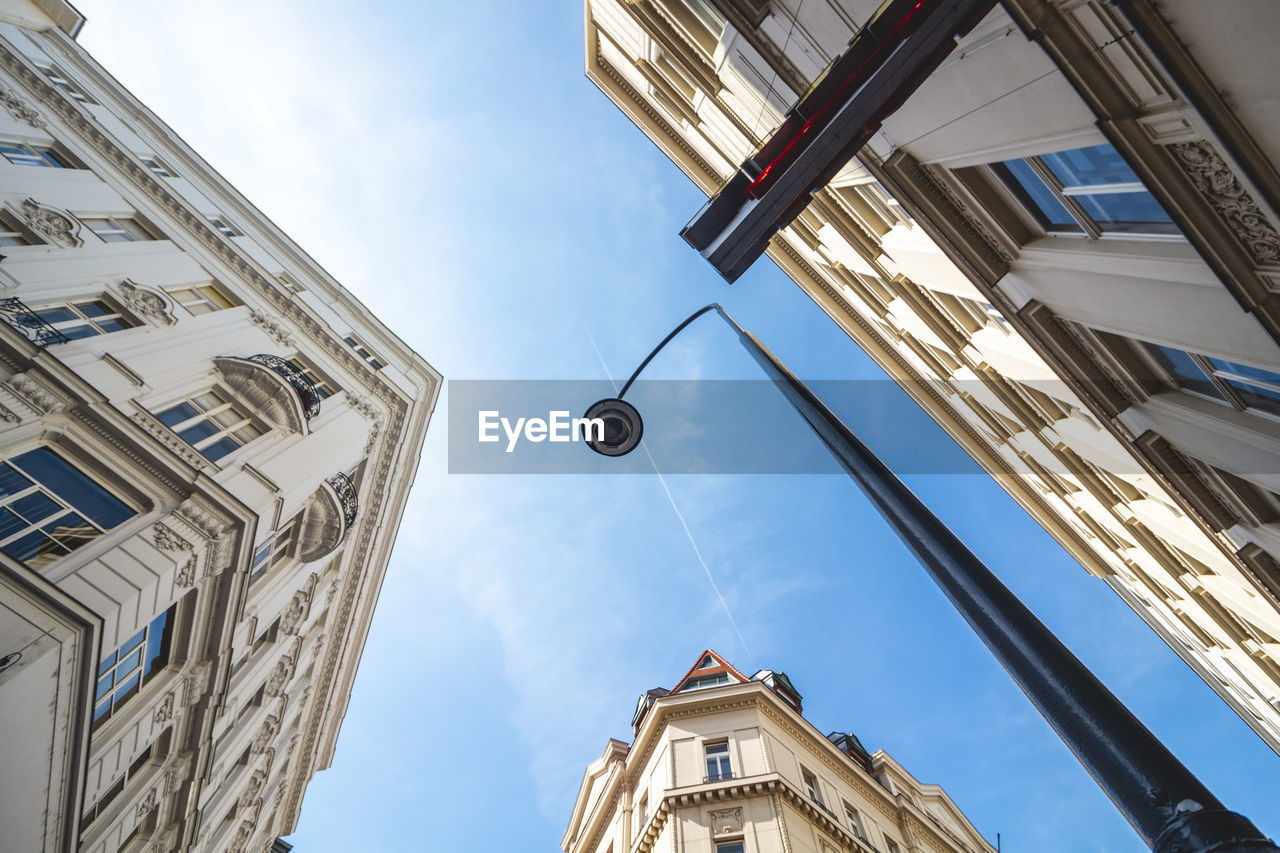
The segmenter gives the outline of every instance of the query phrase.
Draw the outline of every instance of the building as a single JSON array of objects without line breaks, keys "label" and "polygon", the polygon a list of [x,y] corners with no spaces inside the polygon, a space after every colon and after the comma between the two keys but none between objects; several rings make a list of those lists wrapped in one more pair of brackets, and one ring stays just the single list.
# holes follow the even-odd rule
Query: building
[{"label": "building", "polygon": [[[1279,69],[1264,35],[1280,29],[1280,6],[1243,0],[1217,4],[1141,0],[1001,0],[890,116],[866,145],[769,244],[768,255],[1091,573],[1105,581],[1274,748],[1280,750],[1280,367],[1274,290],[1280,274],[1280,115],[1267,84]],[[852,40],[877,37],[866,24],[883,4],[868,0],[586,0],[587,76],[705,192],[715,194],[779,127],[783,114]]]},{"label": "building", "polygon": [[0,767],[0,849],[6,852],[268,851],[295,826],[308,780],[329,763],[442,377],[394,335],[77,45],[81,16],[64,0],[0,1],[0,438]]},{"label": "building", "polygon": [[748,678],[717,654],[707,649],[671,691],[659,688],[641,695],[633,717],[634,743],[610,740],[601,756],[587,767],[561,847],[567,853],[610,853],[614,851],[713,853],[900,853],[924,849],[948,853],[995,852],[939,786],[919,782],[882,750],[869,754],[854,734],[835,731],[825,736],[802,716],[802,696],[784,673],[762,670]]}]

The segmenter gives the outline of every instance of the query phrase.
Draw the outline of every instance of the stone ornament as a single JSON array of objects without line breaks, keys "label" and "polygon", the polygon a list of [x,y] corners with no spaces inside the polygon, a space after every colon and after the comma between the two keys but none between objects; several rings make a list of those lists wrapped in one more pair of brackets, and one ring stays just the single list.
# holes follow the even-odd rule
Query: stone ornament
[{"label": "stone ornament", "polygon": [[79,236],[80,224],[75,218],[66,213],[38,203],[29,198],[22,202],[22,209],[26,225],[51,244],[64,248],[75,248],[81,246],[83,242]]},{"label": "stone ornament", "polygon": [[708,815],[713,835],[742,832],[743,827],[743,808],[731,808],[710,811]]},{"label": "stone ornament", "polygon": [[255,770],[246,785],[237,804],[240,809],[247,809],[258,798],[266,782],[266,772],[262,770]]},{"label": "stone ornament", "polygon": [[156,808],[158,800],[158,791],[153,786],[138,804],[136,813],[136,817],[139,822],[145,819],[148,814]]},{"label": "stone ornament", "polygon": [[168,551],[187,551],[192,549],[192,545],[163,523],[159,522],[153,525],[154,543],[158,549]]},{"label": "stone ornament", "polygon": [[155,290],[138,286],[126,278],[120,284],[117,292],[122,303],[133,313],[153,323],[160,325],[170,325],[176,322],[167,298]]},{"label": "stone ornament", "polygon": [[162,725],[172,719],[174,715],[176,696],[174,691],[169,691],[157,706],[153,715],[153,723],[156,725]]},{"label": "stone ornament", "polygon": [[52,414],[60,411],[65,408],[65,403],[53,394],[41,384],[25,373],[16,373],[5,382],[5,386],[18,397],[38,412],[44,414]]},{"label": "stone ornament", "polygon": [[292,597],[288,606],[281,617],[280,630],[287,635],[295,635],[299,633],[300,626],[306,615],[311,596],[306,590],[298,590]]},{"label": "stone ornament", "polygon": [[0,404],[0,421],[2,421],[13,424],[19,423],[21,420],[20,416],[15,413],[10,409]]},{"label": "stone ornament", "polygon": [[240,823],[228,849],[229,853],[245,853],[254,833],[255,825],[252,821],[245,820]]},{"label": "stone ornament", "polygon": [[179,568],[175,578],[175,584],[181,587],[188,587],[193,585],[195,581],[197,558],[193,555]]},{"label": "stone ornament", "polygon": [[0,85],[0,103],[14,119],[22,121],[35,128],[42,128],[46,126],[46,122],[40,117],[37,111],[33,108],[15,92],[7,87]]},{"label": "stone ornament", "polygon": [[289,657],[283,657],[277,663],[264,688],[264,694],[269,697],[277,697],[282,694],[285,686],[293,675],[294,663]]},{"label": "stone ornament", "polygon": [[165,765],[164,774],[164,793],[169,794],[175,792],[186,778],[191,766],[192,752],[181,752],[173,755]]},{"label": "stone ornament", "polygon": [[277,319],[256,310],[250,310],[250,321],[260,328],[276,343],[281,346],[292,347],[296,345],[295,340],[286,328]]},{"label": "stone ornament", "polygon": [[250,745],[251,754],[261,754],[275,738],[280,730],[280,719],[273,715],[267,717],[261,725],[258,733]]},{"label": "stone ornament", "polygon": [[1229,226],[1234,234],[1246,247],[1255,263],[1262,264],[1280,263],[1280,235],[1211,144],[1205,141],[1173,143],[1169,146],[1194,185]]}]

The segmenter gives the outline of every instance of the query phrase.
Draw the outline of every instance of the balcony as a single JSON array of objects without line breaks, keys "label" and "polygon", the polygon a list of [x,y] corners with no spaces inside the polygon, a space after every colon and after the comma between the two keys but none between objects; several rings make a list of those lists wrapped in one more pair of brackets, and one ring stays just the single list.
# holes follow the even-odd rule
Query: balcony
[{"label": "balcony", "polygon": [[264,365],[284,378],[293,388],[297,394],[302,405],[305,418],[309,420],[319,414],[321,398],[314,385],[301,371],[286,359],[278,356],[265,354],[249,356],[248,361]]},{"label": "balcony", "polygon": [[0,298],[0,320],[24,335],[28,340],[39,347],[68,342],[69,338],[49,324],[38,314],[32,311],[17,297]]},{"label": "balcony", "polygon": [[303,562],[310,562],[320,559],[336,550],[357,518],[359,508],[356,488],[348,476],[340,472],[326,479],[309,500],[304,511],[300,536],[298,556]]}]

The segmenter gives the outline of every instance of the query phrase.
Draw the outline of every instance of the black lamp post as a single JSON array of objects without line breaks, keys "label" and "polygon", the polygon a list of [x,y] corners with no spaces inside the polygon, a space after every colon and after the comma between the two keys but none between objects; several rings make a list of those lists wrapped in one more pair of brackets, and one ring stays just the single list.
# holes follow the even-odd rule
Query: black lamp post
[{"label": "black lamp post", "polygon": [[814,393],[717,304],[704,307],[685,320],[647,356],[616,397],[595,403],[585,415],[605,420],[604,438],[587,441],[594,451],[614,457],[636,448],[644,428],[637,409],[621,399],[641,372],[663,346],[699,316],[713,310],[735,329],[742,343],[860,487],[1014,679],[1155,853],[1275,853],[1279,850],[1245,817],[1230,811],[1093,675],[969,549],[890,471]]}]

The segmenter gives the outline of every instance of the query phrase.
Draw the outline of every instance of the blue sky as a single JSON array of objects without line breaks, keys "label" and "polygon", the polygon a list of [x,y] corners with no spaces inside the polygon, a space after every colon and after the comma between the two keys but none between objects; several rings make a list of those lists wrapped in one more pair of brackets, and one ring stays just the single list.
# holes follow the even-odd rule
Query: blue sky
[{"label": "blue sky", "polygon": [[[1138,838],[855,489],[843,477],[448,476],[444,401],[436,414],[331,769],[313,779],[293,841],[299,851],[556,851],[582,772],[610,737],[627,738],[634,698],[646,688],[673,684],[705,646],[715,648],[743,670],[784,669],[805,695],[806,716],[819,728],[853,730],[870,749],[884,748],[921,780],[942,784],[981,831],[1010,851],[1141,851]],[[814,379],[880,379],[880,370],[766,259],[730,288],[676,234],[702,202],[701,194],[583,76],[581,2],[348,3],[78,0],[89,21],[80,40],[103,64],[449,379],[595,379],[623,377],[676,322],[702,303],[721,301],[801,376]],[[1280,760],[1111,591],[1085,573],[988,477],[910,476],[908,482],[1225,802],[1279,835]],[[652,365],[653,378],[755,378],[757,369],[718,324],[702,320]]]}]

